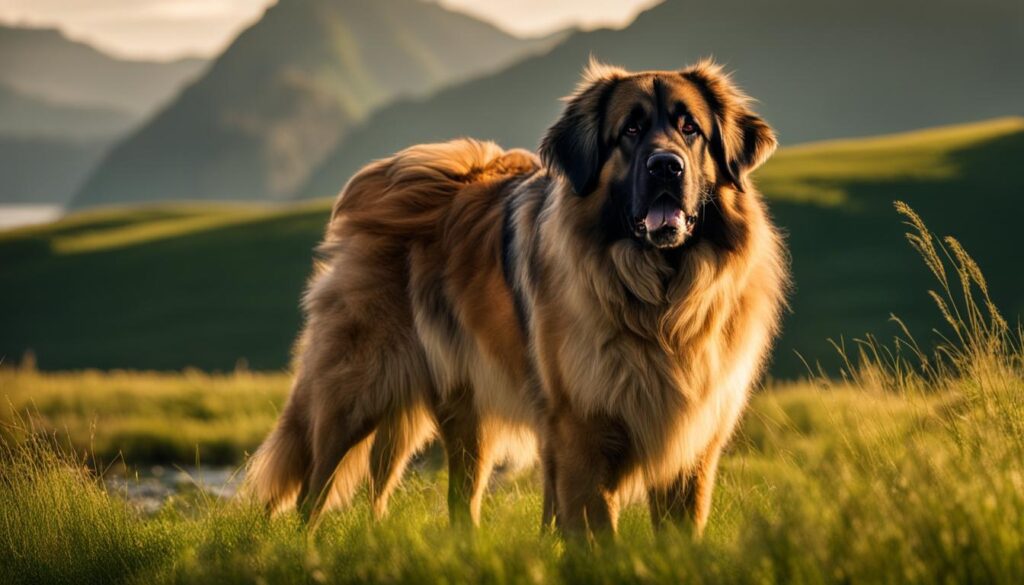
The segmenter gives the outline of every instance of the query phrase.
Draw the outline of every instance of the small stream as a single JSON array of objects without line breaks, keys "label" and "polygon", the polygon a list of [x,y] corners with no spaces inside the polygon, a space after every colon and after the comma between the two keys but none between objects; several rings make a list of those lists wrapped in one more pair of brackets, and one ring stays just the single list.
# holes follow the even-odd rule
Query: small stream
[{"label": "small stream", "polygon": [[227,499],[233,497],[244,480],[244,470],[236,467],[184,466],[167,466],[155,465],[139,468],[129,473],[112,472],[104,476],[104,484],[109,492],[124,497],[142,511],[149,514],[156,513],[175,496],[206,497],[220,499]]}]

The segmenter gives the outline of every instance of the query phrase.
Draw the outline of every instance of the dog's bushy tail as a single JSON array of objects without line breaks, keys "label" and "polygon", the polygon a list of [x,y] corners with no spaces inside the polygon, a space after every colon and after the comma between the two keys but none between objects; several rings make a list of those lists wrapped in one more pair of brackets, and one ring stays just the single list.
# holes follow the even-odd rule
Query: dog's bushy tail
[{"label": "dog's bushy tail", "polygon": [[265,506],[267,510],[274,514],[294,507],[303,482],[309,472],[310,458],[308,443],[304,430],[300,425],[294,423],[286,411],[250,460],[247,470],[244,492]]},{"label": "dog's bushy tail", "polygon": [[[255,500],[273,515],[295,508],[299,496],[312,468],[312,456],[305,419],[298,410],[302,400],[295,400],[294,394],[300,390],[296,387],[292,389],[293,394],[273,429],[249,461],[242,493]],[[317,495],[321,500],[320,508],[324,510],[350,505],[357,490],[369,475],[369,458],[374,438],[372,434],[348,451],[338,464],[326,493]],[[302,381],[297,379],[296,386]]]},{"label": "dog's bushy tail", "polygon": [[506,151],[494,143],[469,139],[456,139],[448,142],[413,146],[385,159],[379,160],[365,167],[350,180],[334,204],[326,245],[336,235],[357,231],[379,235],[415,238],[437,228],[455,194],[470,184],[529,172],[539,167],[539,160],[533,154],[523,150]]}]

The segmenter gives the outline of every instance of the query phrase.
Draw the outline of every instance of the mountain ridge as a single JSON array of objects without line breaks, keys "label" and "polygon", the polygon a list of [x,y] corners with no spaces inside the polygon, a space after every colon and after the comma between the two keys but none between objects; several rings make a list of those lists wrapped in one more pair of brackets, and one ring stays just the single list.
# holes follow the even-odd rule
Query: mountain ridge
[{"label": "mountain ridge", "polygon": [[103,139],[113,139],[130,129],[136,122],[135,116],[130,113],[111,107],[61,104],[45,98],[29,95],[0,81],[0,136],[47,138],[72,141]]},{"label": "mountain ridge", "polygon": [[714,57],[757,100],[756,109],[775,127],[783,144],[890,133],[937,125],[1024,114],[1024,74],[1018,64],[1024,60],[1024,9],[1009,0],[990,0],[972,5],[970,12],[955,0],[887,2],[871,0],[853,5],[835,0],[782,0],[778,3],[751,3],[733,0],[712,3],[669,0],[640,13],[628,28],[576,32],[544,54],[529,57],[498,72],[443,89],[428,98],[396,102],[374,113],[327,155],[295,197],[317,197],[336,193],[353,172],[374,158],[384,157],[410,144],[468,136],[495,141],[505,147],[533,148],[561,110],[560,98],[570,93],[590,56],[634,70],[680,68],[703,57]]},{"label": "mountain ridge", "polygon": [[187,80],[200,72],[207,62],[196,58],[186,58],[168,61],[133,60],[111,55],[87,43],[73,40],[57,28],[16,26],[0,23],[0,81],[24,93],[44,98],[63,105],[115,108],[129,113],[140,120],[167,99]]},{"label": "mountain ridge", "polygon": [[112,56],[86,43],[72,40],[56,28],[26,27],[0,24],[0,203],[65,205],[115,140],[133,128],[206,64],[202,60],[191,59],[163,62],[124,59]]},{"label": "mountain ridge", "polygon": [[489,70],[554,41],[517,39],[482,21],[417,0],[387,0],[370,3],[347,0],[283,0],[266,11],[265,17],[241,33],[201,77],[147,124],[117,146],[83,186],[73,204],[81,206],[145,199],[280,199],[288,196],[307,179],[308,172],[350,127],[375,108],[399,96],[421,94],[450,82]]}]

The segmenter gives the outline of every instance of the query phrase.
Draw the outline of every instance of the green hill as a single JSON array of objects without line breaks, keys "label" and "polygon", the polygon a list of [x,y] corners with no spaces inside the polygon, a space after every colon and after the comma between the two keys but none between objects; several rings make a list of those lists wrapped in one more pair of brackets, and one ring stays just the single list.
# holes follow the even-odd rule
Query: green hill
[{"label": "green hill", "polygon": [[904,319],[922,343],[933,339],[931,329],[943,325],[933,302],[924,292],[935,287],[932,278],[903,237],[906,230],[892,208],[892,200],[904,200],[916,209],[936,234],[956,236],[980,264],[996,302],[1013,323],[1024,313],[1024,274],[1020,270],[1020,246],[1016,239],[1017,218],[1024,212],[1024,179],[1012,166],[1024,157],[1024,118],[1016,117],[879,138],[818,143],[781,151],[758,176],[759,185],[770,198],[774,215],[787,231],[797,289],[776,358],[777,371],[789,374],[802,368],[792,352],[799,351],[810,360],[835,357],[822,341],[827,337],[850,341],[868,331],[885,338],[898,334],[896,325],[887,321],[891,313]]},{"label": "green hill", "polygon": [[513,37],[485,23],[419,0],[281,0],[257,23],[241,34],[200,80],[140,130],[117,146],[83,187],[73,203],[77,208],[109,203],[169,200],[270,200],[287,198],[308,179],[309,172],[353,125],[377,107],[398,96],[424,93],[452,81],[496,68],[531,51],[546,47],[556,39],[525,40]]},{"label": "green hill", "polygon": [[338,145],[297,195],[313,198],[335,194],[355,168],[411,143],[445,140],[464,135],[492,139],[503,145],[532,148],[562,107],[557,99],[570,93],[590,55],[632,69],[676,69],[710,55],[735,72],[737,82],[759,100],[758,110],[775,126],[784,145],[842,137],[867,136],[1024,113],[1024,22],[1020,0],[933,0],[864,0],[783,0],[775,2],[668,0],[643,13],[628,28],[577,33],[546,54],[527,59],[503,71],[449,88],[422,100],[406,100],[380,110]]},{"label": "green hill", "polygon": [[[290,207],[214,206],[157,206],[81,213],[51,225],[0,233],[0,354],[13,361],[31,348],[42,368],[178,368],[231,369],[240,358],[257,370],[285,367],[291,342],[299,326],[298,299],[311,265],[312,249],[324,229],[330,203],[321,201]],[[796,284],[792,310],[776,353],[774,374],[789,377],[803,372],[796,350],[811,360],[834,358],[825,338],[851,337],[871,331],[885,338],[898,331],[886,320],[891,312],[902,316],[923,339],[940,322],[925,291],[932,286],[928,273],[903,239],[904,227],[891,205],[895,198],[912,204],[938,234],[956,234],[980,262],[999,305],[1010,315],[1024,314],[1024,278],[1020,271],[1016,227],[1024,209],[1024,180],[1013,165],[1024,158],[1024,118],[1011,118],[887,137],[815,144],[780,151],[759,174],[758,182],[769,197],[774,215],[788,233]]]}]

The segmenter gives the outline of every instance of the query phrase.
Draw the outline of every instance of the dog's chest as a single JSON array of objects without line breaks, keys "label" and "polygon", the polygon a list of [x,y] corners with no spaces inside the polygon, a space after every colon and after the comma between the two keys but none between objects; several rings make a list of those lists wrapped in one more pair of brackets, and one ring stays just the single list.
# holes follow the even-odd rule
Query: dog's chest
[{"label": "dog's chest", "polygon": [[689,340],[684,352],[673,353],[655,342],[626,334],[607,335],[605,326],[599,329],[580,328],[565,338],[559,353],[560,373],[573,407],[583,415],[611,416],[623,421],[629,430],[646,476],[656,481],[695,464],[711,444],[721,441],[730,434],[745,404],[749,387],[757,370],[759,345],[754,337],[734,338],[728,345],[722,336],[711,335]]}]

